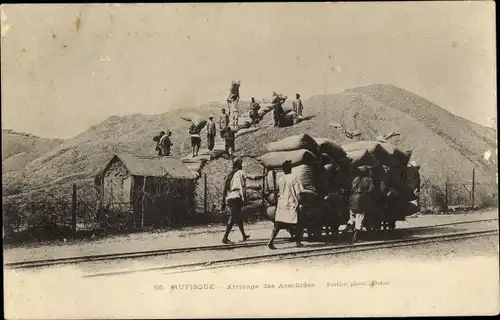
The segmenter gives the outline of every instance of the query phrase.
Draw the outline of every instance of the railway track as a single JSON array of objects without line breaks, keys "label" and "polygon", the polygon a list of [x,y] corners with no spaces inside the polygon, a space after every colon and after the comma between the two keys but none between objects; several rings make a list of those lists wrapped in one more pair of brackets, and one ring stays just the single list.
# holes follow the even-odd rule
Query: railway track
[{"label": "railway track", "polygon": [[174,274],[200,271],[212,269],[225,268],[233,266],[237,266],[302,258],[308,258],[316,256],[335,255],[362,251],[401,247],[415,245],[437,242],[468,239],[480,237],[498,235],[498,230],[496,229],[482,231],[464,232],[450,234],[425,237],[414,239],[404,239],[389,241],[379,241],[367,243],[358,243],[350,245],[335,246],[311,249],[305,249],[288,252],[281,252],[269,254],[250,256],[212,261],[206,261],[184,264],[156,267],[137,270],[131,270],[110,272],[84,275],[84,277],[88,278],[108,276],[123,275],[142,272],[161,271],[166,271],[162,274]]},{"label": "railway track", "polygon": [[[165,256],[189,252],[206,251],[232,250],[244,248],[250,248],[262,246],[267,244],[268,239],[255,239],[257,240],[241,243],[236,243],[228,245],[217,245],[190,247],[143,251],[108,254],[92,255],[63,258],[35,260],[5,263],[4,266],[11,269],[19,269],[43,267],[58,265],[62,265],[106,261],[126,259],[142,258],[158,256]],[[495,221],[499,219],[484,219],[479,220],[460,222],[456,222],[402,229],[396,229],[400,231],[411,230],[413,231],[430,229],[438,227]],[[399,243],[405,239],[392,241],[384,240],[374,243]],[[330,250],[340,247],[337,245],[324,247],[316,250]],[[277,239],[274,243],[285,243],[289,241],[288,239]],[[356,248],[360,246],[356,244],[344,247]],[[306,248],[300,251],[308,252]]]}]

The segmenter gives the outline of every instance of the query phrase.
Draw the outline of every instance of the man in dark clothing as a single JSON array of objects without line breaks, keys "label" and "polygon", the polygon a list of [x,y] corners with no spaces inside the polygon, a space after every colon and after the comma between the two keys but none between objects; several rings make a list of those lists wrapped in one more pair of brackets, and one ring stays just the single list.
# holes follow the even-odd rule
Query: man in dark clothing
[{"label": "man in dark clothing", "polygon": [[242,160],[238,158],[233,160],[233,168],[229,175],[226,177],[223,188],[222,206],[221,210],[225,212],[226,206],[229,207],[230,215],[226,228],[222,242],[226,244],[230,243],[228,238],[234,224],[236,223],[238,226],[242,235],[243,241],[246,241],[250,236],[245,232],[243,224],[242,208],[246,201],[246,178],[243,170],[242,169]]},{"label": "man in dark clothing", "polygon": [[366,212],[370,210],[372,205],[372,194],[374,187],[372,178],[369,175],[370,168],[366,166],[358,168],[357,173],[352,182],[351,197],[350,195],[349,207],[351,216],[347,226],[348,229],[352,228],[353,224],[355,229],[352,240],[354,243],[359,239],[359,235],[362,229]]},{"label": "man in dark clothing", "polygon": [[286,99],[287,98],[283,96],[278,94],[274,91],[273,92],[273,96],[272,100],[273,108],[274,126],[276,127],[280,127],[281,125],[281,119],[284,113],[282,106]]},{"label": "man in dark clothing", "polygon": [[252,125],[254,125],[255,126],[258,122],[259,124],[260,118],[258,112],[260,108],[260,105],[256,102],[254,97],[251,98],[250,111],[250,117],[252,121]]},{"label": "man in dark clothing", "polygon": [[171,137],[171,133],[168,129],[167,132],[165,135],[164,134],[160,140],[160,146],[163,156],[170,156],[171,148],[172,144],[173,145],[170,138]]},{"label": "man in dark clothing", "polygon": [[[225,152],[230,156],[232,156],[235,150],[235,132],[230,128],[232,127],[228,127],[225,134]],[[229,149],[231,149],[231,152],[229,152]]]},{"label": "man in dark clothing", "polygon": [[207,147],[209,151],[212,151],[214,147],[215,143],[216,129],[216,125],[214,121],[213,120],[213,115],[211,115],[209,116],[209,120],[207,123]]},{"label": "man in dark clothing", "polygon": [[192,156],[194,157],[198,155],[199,149],[201,145],[201,141],[200,130],[194,123],[189,127],[189,132],[191,139],[192,152],[193,152]]},{"label": "man in dark clothing", "polygon": [[158,151],[158,156],[162,156],[162,150],[160,144],[160,139],[164,136],[165,132],[163,131],[161,131],[158,135],[153,138],[153,141],[156,142],[155,151]]}]

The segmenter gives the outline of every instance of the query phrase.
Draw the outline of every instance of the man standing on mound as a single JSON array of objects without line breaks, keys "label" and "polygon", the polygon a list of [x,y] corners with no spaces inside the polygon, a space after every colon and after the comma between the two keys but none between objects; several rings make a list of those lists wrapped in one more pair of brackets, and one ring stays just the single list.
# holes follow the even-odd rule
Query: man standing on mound
[{"label": "man standing on mound", "polygon": [[189,129],[189,133],[191,138],[192,154],[193,157],[197,156],[201,145],[201,141],[200,130],[194,123],[192,123]]},{"label": "man standing on mound", "polygon": [[234,119],[234,111],[238,112],[237,111],[237,109],[240,97],[239,88],[241,84],[241,81],[232,81],[230,89],[230,93],[227,99],[228,107],[228,113],[230,117],[232,113],[231,105],[232,106],[234,106],[233,111],[233,121]]}]

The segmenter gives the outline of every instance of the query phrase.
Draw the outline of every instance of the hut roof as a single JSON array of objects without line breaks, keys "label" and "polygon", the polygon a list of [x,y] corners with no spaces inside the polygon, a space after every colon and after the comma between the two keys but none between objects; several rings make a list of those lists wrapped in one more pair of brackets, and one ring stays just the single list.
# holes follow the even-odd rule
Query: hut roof
[{"label": "hut roof", "polygon": [[121,161],[132,175],[142,176],[163,177],[167,177],[175,179],[196,179],[195,175],[178,159],[173,157],[145,156],[136,156],[124,153],[116,154],[109,163],[113,162],[117,158]]}]

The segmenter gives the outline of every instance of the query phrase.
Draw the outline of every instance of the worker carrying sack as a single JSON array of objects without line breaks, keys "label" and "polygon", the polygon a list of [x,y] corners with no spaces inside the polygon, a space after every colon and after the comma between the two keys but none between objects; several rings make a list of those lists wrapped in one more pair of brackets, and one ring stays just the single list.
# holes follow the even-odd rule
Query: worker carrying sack
[{"label": "worker carrying sack", "polygon": [[319,151],[319,146],[313,138],[306,134],[296,135],[288,137],[278,141],[272,142],[266,145],[266,150],[270,152],[287,151],[291,151],[303,149],[307,150],[313,153],[313,155],[317,155]]}]

